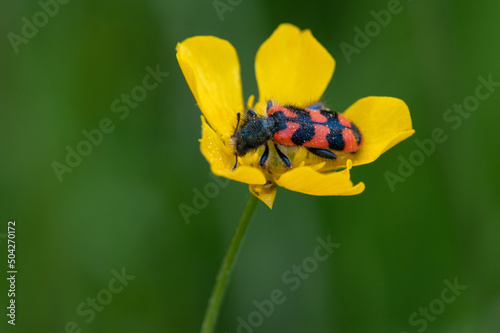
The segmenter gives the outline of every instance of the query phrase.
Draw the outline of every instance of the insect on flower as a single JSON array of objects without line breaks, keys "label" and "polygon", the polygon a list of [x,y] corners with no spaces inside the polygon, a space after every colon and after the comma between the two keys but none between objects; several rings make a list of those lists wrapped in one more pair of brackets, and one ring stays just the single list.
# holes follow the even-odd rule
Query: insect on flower
[{"label": "insect on flower", "polygon": [[201,111],[202,133],[200,141],[200,149],[214,174],[248,184],[250,192],[271,208],[277,192],[277,186],[309,195],[354,195],[362,193],[366,187],[363,182],[352,183],[350,171],[354,167],[373,162],[385,152],[414,133],[408,107],[402,99],[384,96],[371,96],[359,99],[341,113],[328,110],[320,101],[332,77],[336,64],[329,52],[315,39],[310,30],[302,30],[295,26],[286,23],[280,25],[258,49],[255,59],[255,71],[258,87],[258,100],[254,101],[254,95],[249,93],[246,105],[244,101],[237,52],[229,42],[213,36],[197,36],[186,39],[177,45],[177,58],[181,69]]},{"label": "insect on flower", "polygon": [[333,160],[338,157],[333,151],[354,153],[362,146],[363,138],[356,125],[345,117],[333,111],[326,109],[322,103],[317,103],[305,108],[301,108],[288,105],[284,106],[274,105],[272,101],[267,101],[267,117],[258,115],[253,109],[249,109],[245,112],[245,116],[242,124],[239,128],[241,114],[237,114],[238,120],[235,132],[231,138],[235,151],[236,161],[233,170],[237,167],[237,157],[245,155],[261,146],[265,145],[264,153],[260,156],[259,165],[264,168],[270,155],[269,140],[273,142],[276,153],[283,164],[288,168],[292,167],[292,163],[286,154],[281,151],[280,146],[303,147],[313,154],[322,158]]}]

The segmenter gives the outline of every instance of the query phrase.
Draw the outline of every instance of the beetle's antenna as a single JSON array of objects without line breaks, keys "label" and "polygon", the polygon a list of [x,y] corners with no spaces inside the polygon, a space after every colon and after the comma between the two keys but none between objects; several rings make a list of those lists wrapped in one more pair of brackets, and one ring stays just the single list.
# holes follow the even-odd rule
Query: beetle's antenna
[{"label": "beetle's antenna", "polygon": [[238,128],[241,116],[241,114],[239,111],[237,114],[237,124],[235,128],[235,130],[233,134],[234,137],[236,134],[236,132]]},{"label": "beetle's antenna", "polygon": [[[241,114],[239,111],[237,114],[237,124],[234,132],[233,137],[236,137],[236,132],[238,128],[241,116]],[[237,151],[235,151],[235,163],[232,169],[233,172],[236,169],[238,161],[237,159],[238,157]],[[236,140],[235,141],[236,143]]]},{"label": "beetle's antenna", "polygon": [[237,152],[234,153],[235,157],[235,163],[232,169],[233,172],[235,169],[236,169],[238,161],[237,159],[238,157]]}]

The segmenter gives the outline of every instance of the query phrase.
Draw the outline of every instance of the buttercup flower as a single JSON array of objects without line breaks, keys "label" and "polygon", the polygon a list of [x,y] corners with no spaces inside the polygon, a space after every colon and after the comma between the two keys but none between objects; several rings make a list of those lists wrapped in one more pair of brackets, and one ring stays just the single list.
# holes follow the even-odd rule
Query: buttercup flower
[{"label": "buttercup flower", "polygon": [[309,30],[302,31],[291,24],[281,24],[258,50],[255,62],[256,75],[259,91],[259,100],[254,106],[254,97],[250,96],[245,109],[241,85],[239,61],[235,50],[229,42],[212,36],[198,36],[187,39],[177,45],[177,59],[188,84],[203,114],[201,118],[202,124],[201,152],[209,163],[214,174],[249,184],[250,191],[272,209],[276,192],[276,184],[287,189],[312,195],[354,195],[363,192],[365,185],[361,181],[354,186],[350,178],[350,169],[354,166],[373,162],[383,153],[414,133],[408,108],[402,100],[390,97],[367,97],[359,100],[342,113],[358,127],[363,136],[363,146],[355,153],[337,153],[336,160],[329,160],[318,157],[301,147],[280,147],[293,164],[291,168],[286,168],[278,157],[273,145],[269,145],[270,157],[264,168],[259,165],[260,158],[264,152],[264,145],[238,158],[237,167],[233,169],[235,162],[235,148],[231,140],[237,126],[237,113],[244,117],[246,108],[253,108],[259,115],[266,115],[266,101],[272,101],[276,105],[291,105],[303,108],[319,102],[334,72],[335,61],[325,48],[315,39]]}]

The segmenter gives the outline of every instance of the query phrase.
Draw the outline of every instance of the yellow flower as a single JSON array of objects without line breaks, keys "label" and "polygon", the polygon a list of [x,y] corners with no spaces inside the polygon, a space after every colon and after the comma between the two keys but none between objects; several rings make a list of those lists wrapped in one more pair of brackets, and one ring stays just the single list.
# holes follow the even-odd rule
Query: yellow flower
[{"label": "yellow flower", "polygon": [[[235,162],[235,150],[230,139],[237,125],[237,113],[244,114],[245,110],[241,85],[239,61],[236,51],[229,42],[212,36],[195,36],[177,44],[177,58],[183,73],[203,115],[201,119],[202,125],[201,152],[209,163],[214,174],[249,184],[250,191],[272,209],[276,192],[276,184],[287,189],[312,195],[353,195],[361,193],[366,186],[361,182],[355,185],[351,181],[349,172],[352,166],[370,163],[390,148],[414,133],[408,108],[402,100],[390,97],[366,97],[353,104],[343,114],[358,127],[363,136],[364,144],[356,153],[339,153],[336,160],[321,159],[301,147],[283,148],[292,163],[293,168],[286,168],[280,161],[275,150],[270,144],[271,154],[265,169],[259,165],[259,160],[264,151],[264,146],[238,158],[238,167],[233,170]],[[247,105],[261,115],[265,115],[267,100],[278,104],[305,107],[319,101],[332,77],[336,62],[325,48],[315,39],[309,30],[302,31],[291,24],[281,24],[271,36],[258,50],[255,63],[256,76],[259,89],[259,101],[253,106],[254,97],[250,96]]]}]

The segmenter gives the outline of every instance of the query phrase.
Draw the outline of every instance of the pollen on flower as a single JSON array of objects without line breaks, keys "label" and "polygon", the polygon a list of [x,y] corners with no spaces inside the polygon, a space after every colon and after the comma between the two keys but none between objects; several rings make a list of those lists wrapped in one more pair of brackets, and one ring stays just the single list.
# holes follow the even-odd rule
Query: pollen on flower
[{"label": "pollen on flower", "polygon": [[230,137],[226,140],[226,141],[228,145],[231,149],[236,150],[236,144],[237,140],[236,136],[232,136]]},{"label": "pollen on flower", "polygon": [[310,166],[313,170],[317,171],[321,169],[325,166],[326,162],[322,162],[314,165],[310,165]]},{"label": "pollen on flower", "polygon": [[266,182],[267,183],[263,185],[263,188],[268,189],[272,187],[273,185],[274,187],[274,182],[273,182],[269,180]]}]

